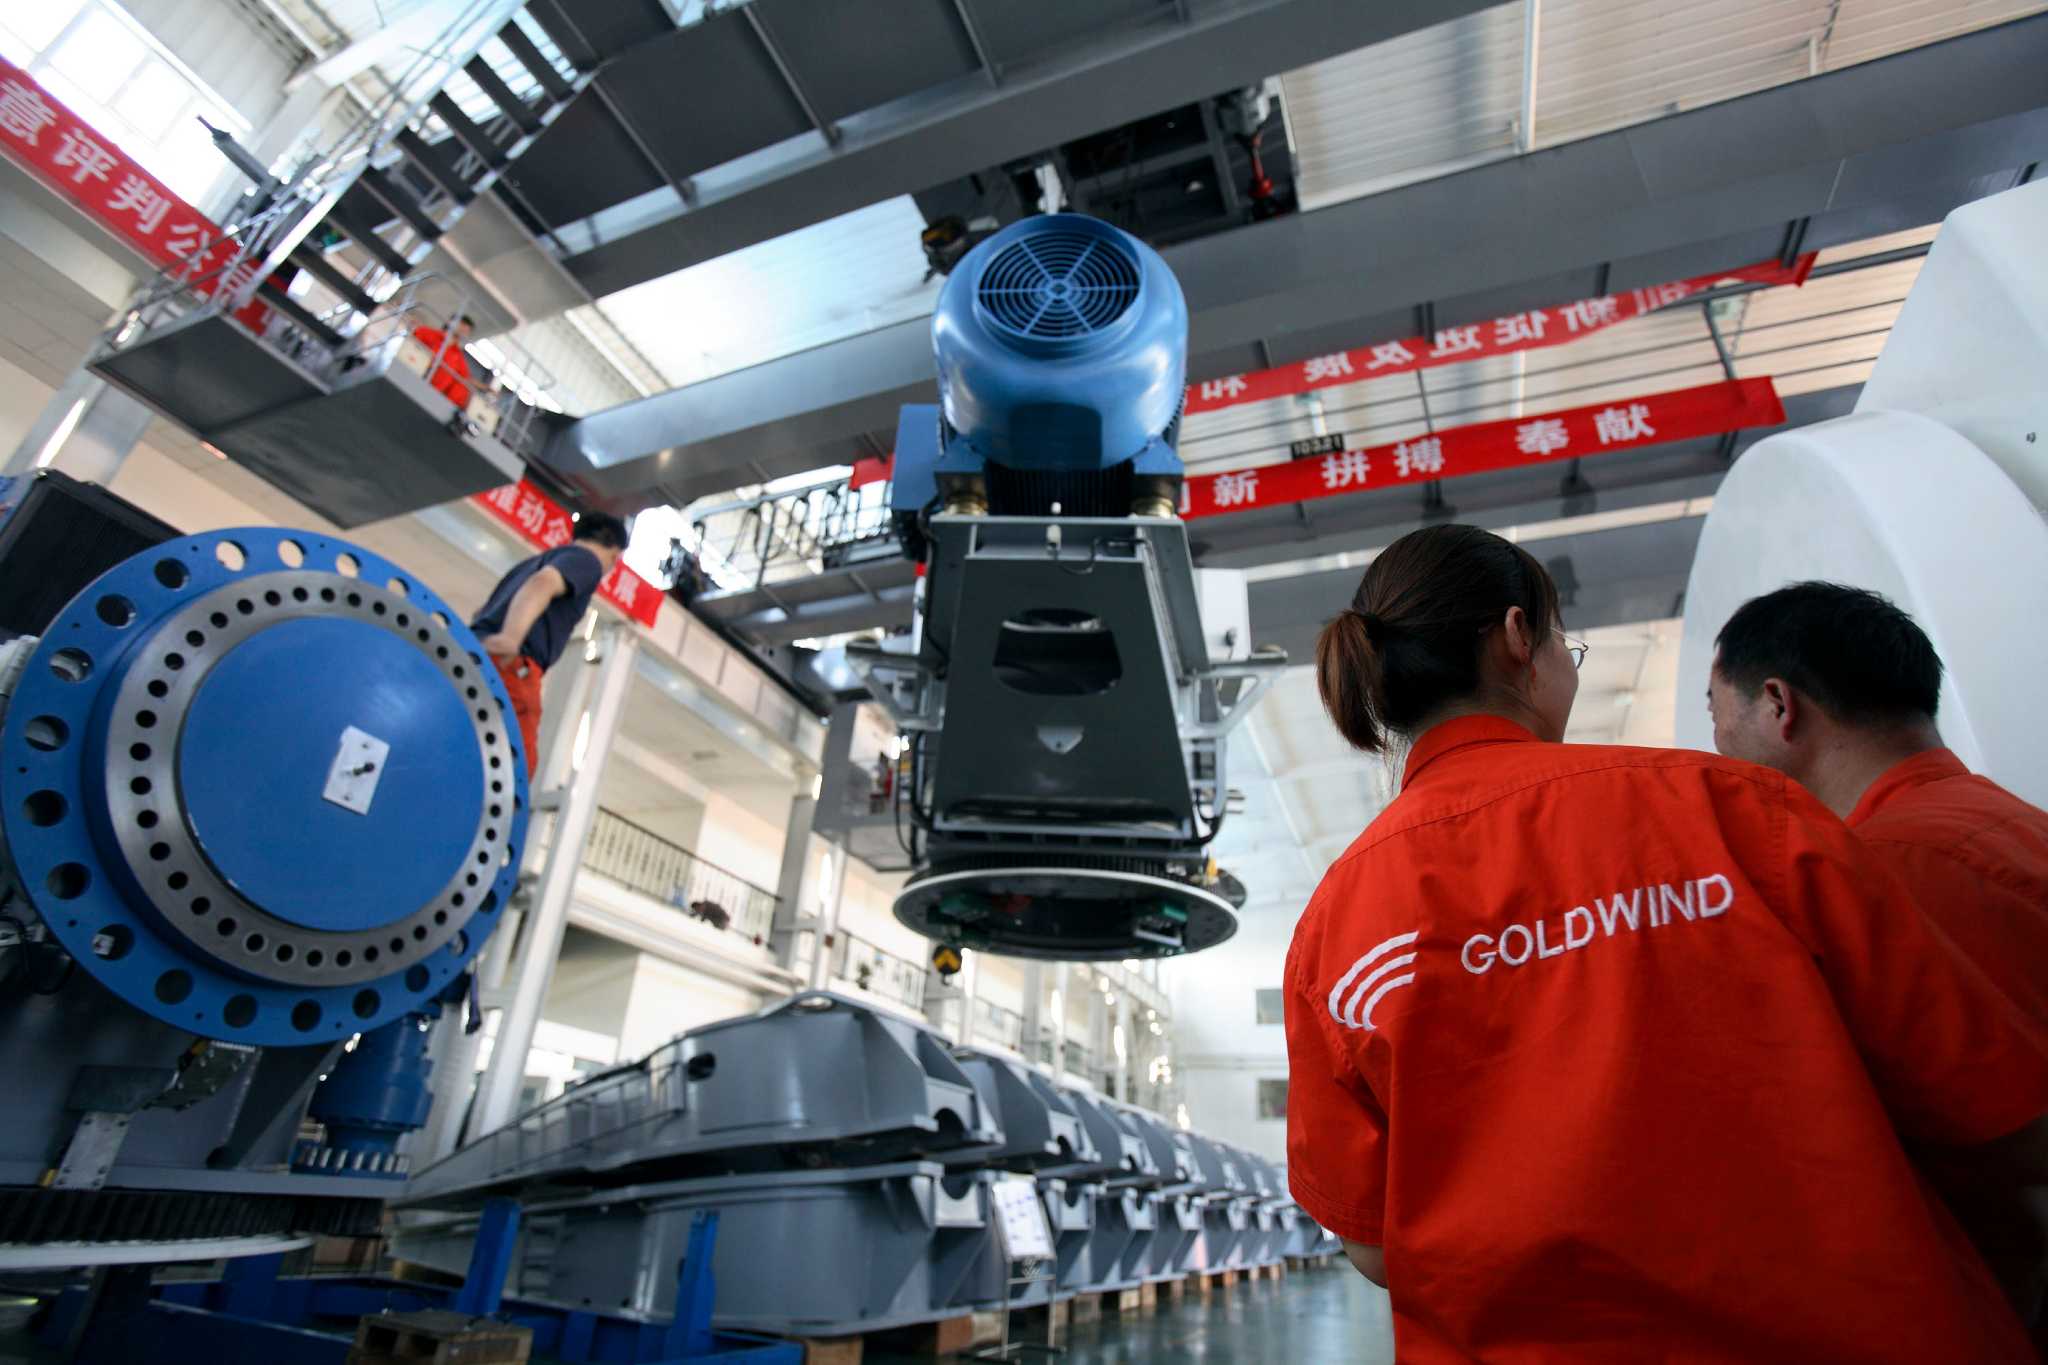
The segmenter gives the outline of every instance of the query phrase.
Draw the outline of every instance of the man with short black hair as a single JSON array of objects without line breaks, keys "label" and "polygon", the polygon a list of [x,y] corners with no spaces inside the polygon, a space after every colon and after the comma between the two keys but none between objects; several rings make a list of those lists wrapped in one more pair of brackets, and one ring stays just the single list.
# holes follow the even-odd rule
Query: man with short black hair
[{"label": "man with short black hair", "polygon": [[[1839,815],[1906,885],[1925,914],[2034,1022],[2048,1029],[2048,814],[1966,767],[1943,743],[1935,722],[1944,667],[1930,640],[1909,615],[1875,592],[1829,583],[1804,581],[1751,600],[1733,614],[1720,635],[1708,693],[1718,752],[1771,767],[1799,781]],[[2039,1303],[2042,1245],[2037,1226],[2017,1213],[2013,1192],[1937,1170],[1938,1182],[2028,1320]]]},{"label": "man with short black hair", "polygon": [[537,766],[543,675],[560,657],[600,582],[609,573],[629,541],[627,527],[619,517],[594,511],[578,517],[571,542],[529,557],[505,574],[470,624],[502,676],[522,732],[529,779]]}]

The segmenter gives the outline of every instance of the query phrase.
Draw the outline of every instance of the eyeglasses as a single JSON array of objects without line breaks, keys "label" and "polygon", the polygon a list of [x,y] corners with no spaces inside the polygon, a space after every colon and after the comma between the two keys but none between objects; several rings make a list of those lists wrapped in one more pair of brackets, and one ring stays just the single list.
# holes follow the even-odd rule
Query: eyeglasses
[{"label": "eyeglasses", "polygon": [[1589,644],[1568,635],[1560,629],[1553,627],[1553,631],[1564,643],[1573,663],[1575,670],[1581,668],[1590,648]]}]

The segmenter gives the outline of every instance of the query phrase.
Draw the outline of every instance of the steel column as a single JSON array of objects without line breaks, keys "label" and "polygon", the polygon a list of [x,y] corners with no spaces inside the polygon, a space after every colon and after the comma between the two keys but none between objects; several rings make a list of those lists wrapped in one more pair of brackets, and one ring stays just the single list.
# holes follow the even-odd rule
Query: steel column
[{"label": "steel column", "polygon": [[589,717],[588,744],[583,763],[569,780],[521,946],[512,998],[500,1020],[492,1055],[476,1105],[475,1132],[489,1132],[513,1118],[548,985],[557,963],[581,857],[596,812],[599,787],[610,745],[619,725],[638,650],[638,637],[621,626],[602,627],[595,645],[601,655]]},{"label": "steel column", "polygon": [[152,419],[151,410],[81,368],[54,393],[4,466],[0,466],[0,476],[28,475],[41,468],[54,468],[83,481],[109,486]]}]

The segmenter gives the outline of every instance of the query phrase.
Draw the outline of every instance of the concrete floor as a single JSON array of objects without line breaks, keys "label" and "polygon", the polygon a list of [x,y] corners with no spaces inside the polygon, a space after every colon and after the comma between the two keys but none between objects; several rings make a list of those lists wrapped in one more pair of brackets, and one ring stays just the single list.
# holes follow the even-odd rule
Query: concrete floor
[{"label": "concrete floor", "polygon": [[[1154,1362],[1328,1362],[1332,1365],[1390,1365],[1394,1358],[1387,1296],[1340,1263],[1320,1269],[1291,1274],[1282,1280],[1240,1284],[1205,1298],[1195,1293],[1147,1312],[1077,1324],[1070,1329],[1065,1354],[1057,1358],[1035,1353],[1018,1357],[1027,1361],[1059,1360],[1064,1365],[1150,1365]],[[39,1350],[19,1334],[22,1310],[0,1306],[0,1365],[53,1365],[56,1355]],[[868,1353],[867,1365],[913,1365],[907,1358]]]},{"label": "concrete floor", "polygon": [[[1328,1362],[1332,1365],[1391,1365],[1394,1359],[1390,1313],[1386,1295],[1341,1262],[1321,1269],[1291,1274],[1282,1280],[1242,1283],[1206,1298],[1194,1293],[1145,1313],[1107,1316],[1071,1327],[1062,1357],[1032,1353],[1018,1358],[1027,1361],[1057,1360],[1062,1365],[1150,1365],[1154,1362],[1198,1361],[1260,1363]],[[869,1353],[863,1358],[871,1365],[911,1365],[907,1359]]]}]

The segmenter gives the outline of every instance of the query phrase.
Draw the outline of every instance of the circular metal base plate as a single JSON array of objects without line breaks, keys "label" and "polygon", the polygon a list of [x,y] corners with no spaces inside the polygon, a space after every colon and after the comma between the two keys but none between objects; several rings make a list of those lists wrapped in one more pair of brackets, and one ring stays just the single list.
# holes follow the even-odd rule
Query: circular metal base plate
[{"label": "circular metal base plate", "polygon": [[[476,955],[514,889],[526,817],[524,759],[501,680],[466,627],[425,585],[377,556],[333,537],[241,527],[163,543],[111,569],[66,607],[41,639],[0,716],[0,841],[34,910],[67,954],[111,991],[164,1023],[204,1036],[262,1046],[316,1045],[383,1026],[447,988]],[[374,770],[342,763],[356,732],[379,743],[375,792],[351,783]]]},{"label": "circular metal base plate", "polygon": [[1137,959],[1176,956],[1214,946],[1237,932],[1237,914],[1229,901],[1213,891],[1177,880],[1135,872],[1071,868],[1043,862],[954,872],[928,871],[912,877],[897,897],[893,910],[899,920],[925,936],[1000,955],[1070,961]]}]

